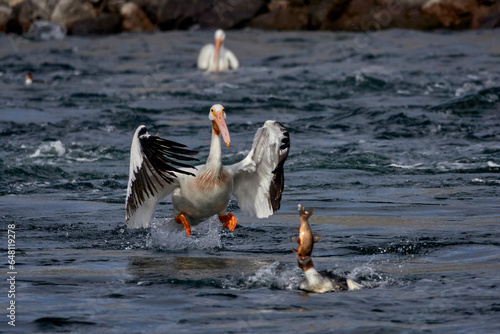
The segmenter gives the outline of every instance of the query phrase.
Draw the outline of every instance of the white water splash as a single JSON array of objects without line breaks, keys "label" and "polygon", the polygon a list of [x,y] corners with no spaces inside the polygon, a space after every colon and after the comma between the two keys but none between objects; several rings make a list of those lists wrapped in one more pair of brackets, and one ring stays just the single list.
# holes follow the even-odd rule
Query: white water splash
[{"label": "white water splash", "polygon": [[417,169],[422,168],[424,167],[422,163],[418,163],[410,165],[397,164],[393,163],[388,166],[392,167],[406,169]]},{"label": "white water splash", "polygon": [[209,249],[220,248],[222,247],[221,236],[221,230],[222,224],[215,218],[213,217],[201,223],[191,227],[192,234],[189,238],[181,225],[174,222],[173,219],[160,222],[153,221],[151,228],[151,236],[147,244],[148,248],[152,248],[160,250],[178,251],[188,249]]},{"label": "white water splash", "polygon": [[500,167],[500,164],[495,163],[491,161],[488,161],[487,164],[488,167],[494,167],[492,168]]},{"label": "white water splash", "polygon": [[32,158],[43,156],[63,156],[66,152],[66,150],[64,146],[60,140],[56,140],[58,141],[54,141],[46,143],[41,144],[34,153],[29,156]]},{"label": "white water splash", "polygon": [[299,283],[303,278],[301,275],[301,271],[296,267],[283,267],[278,260],[260,269],[255,273],[235,281],[234,278],[228,279],[222,282],[223,288],[248,289],[265,287],[269,288],[287,290],[292,290],[297,288]]},{"label": "white water splash", "polygon": [[360,267],[354,268],[346,277],[361,285],[365,288],[373,288],[381,286],[394,285],[399,284],[397,285],[403,284],[394,278],[385,274],[378,272],[368,263]]}]

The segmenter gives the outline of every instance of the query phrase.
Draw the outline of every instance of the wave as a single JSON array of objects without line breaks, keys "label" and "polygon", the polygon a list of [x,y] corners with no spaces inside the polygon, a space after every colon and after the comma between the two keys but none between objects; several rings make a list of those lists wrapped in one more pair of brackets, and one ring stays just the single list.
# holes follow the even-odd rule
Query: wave
[{"label": "wave", "polygon": [[461,114],[462,113],[479,113],[483,108],[487,107],[491,107],[498,103],[500,99],[500,87],[496,87],[492,87],[481,89],[475,93],[469,94],[463,96],[435,106],[431,107],[430,110],[435,111],[445,111],[449,110],[453,113]]}]

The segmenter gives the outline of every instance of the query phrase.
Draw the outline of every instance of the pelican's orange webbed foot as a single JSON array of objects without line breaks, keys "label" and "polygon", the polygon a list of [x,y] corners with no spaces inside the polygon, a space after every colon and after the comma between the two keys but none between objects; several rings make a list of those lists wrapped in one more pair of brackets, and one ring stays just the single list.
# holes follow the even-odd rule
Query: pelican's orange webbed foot
[{"label": "pelican's orange webbed foot", "polygon": [[181,224],[182,224],[188,236],[191,237],[191,230],[190,225],[187,220],[183,214],[180,214],[174,218],[176,223]]},{"label": "pelican's orange webbed foot", "polygon": [[219,216],[219,220],[224,224],[222,228],[225,228],[227,227],[231,230],[229,231],[234,231],[235,228],[237,224],[237,220],[235,216],[231,213],[226,214],[228,215]]}]

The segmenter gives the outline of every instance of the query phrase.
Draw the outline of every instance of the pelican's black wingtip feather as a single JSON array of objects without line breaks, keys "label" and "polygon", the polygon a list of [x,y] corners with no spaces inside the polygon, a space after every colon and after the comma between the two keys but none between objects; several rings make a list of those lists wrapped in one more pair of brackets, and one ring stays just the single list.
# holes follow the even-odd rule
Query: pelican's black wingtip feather
[{"label": "pelican's black wingtip feather", "polygon": [[138,132],[138,137],[141,147],[141,153],[143,156],[143,162],[139,169],[134,172],[133,179],[131,186],[131,192],[128,196],[126,202],[126,216],[128,220],[138,208],[145,202],[147,198],[154,197],[159,191],[158,187],[162,187],[167,184],[171,184],[177,176],[175,173],[195,176],[194,173],[178,168],[189,168],[196,169],[196,167],[180,161],[199,161],[194,155],[198,155],[199,151],[185,149],[186,145],[182,144],[155,136],[150,135],[147,131],[145,126],[140,126]]},{"label": "pelican's black wingtip feather", "polygon": [[289,133],[284,126],[280,122],[276,122],[280,127],[283,137],[281,141],[278,154],[279,154],[278,163],[276,167],[272,172],[274,174],[273,179],[270,186],[270,192],[269,190],[271,205],[274,212],[278,211],[280,207],[281,200],[284,187],[284,165],[289,153],[290,145],[290,138]]}]

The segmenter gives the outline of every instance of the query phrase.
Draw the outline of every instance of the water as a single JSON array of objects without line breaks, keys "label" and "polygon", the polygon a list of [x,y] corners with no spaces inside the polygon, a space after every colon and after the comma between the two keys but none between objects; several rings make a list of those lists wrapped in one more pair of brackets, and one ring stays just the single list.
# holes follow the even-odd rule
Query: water
[{"label": "water", "polygon": [[[500,206],[498,200],[500,193],[500,58],[499,31],[425,32],[394,30],[368,34],[316,32],[265,32],[248,30],[227,32],[227,46],[239,56],[242,67],[237,73],[204,74],[194,68],[198,50],[213,34],[201,31],[119,35],[46,41],[25,40],[15,36],[0,35],[0,202],[2,226],[16,224],[16,330],[21,332],[178,333],[326,332],[355,333],[374,332],[491,333],[500,330]],[[160,203],[150,230],[127,231],[124,221],[124,200],[127,180],[129,147],[135,128],[144,123],[151,132],[201,151],[200,160],[207,158],[210,133],[208,110],[215,102],[225,105],[232,144],[223,148],[224,163],[235,163],[249,151],[255,131],[269,118],[282,122],[291,132],[291,151],[285,166],[286,183],[280,212],[264,220],[244,216],[233,201],[230,207],[240,222],[235,232],[223,231],[215,218],[193,228],[193,237],[164,227],[174,216],[169,198]],[[296,289],[302,277],[291,249],[299,222],[297,203],[316,210],[310,221],[314,232],[323,236],[313,251],[316,267],[346,275],[367,287],[360,291],[309,295]],[[25,87],[21,75],[28,70],[46,83]],[[2,276],[6,277],[7,237],[2,233]],[[3,310],[1,331],[12,331]],[[2,300],[6,302],[7,286],[2,284]]]}]

